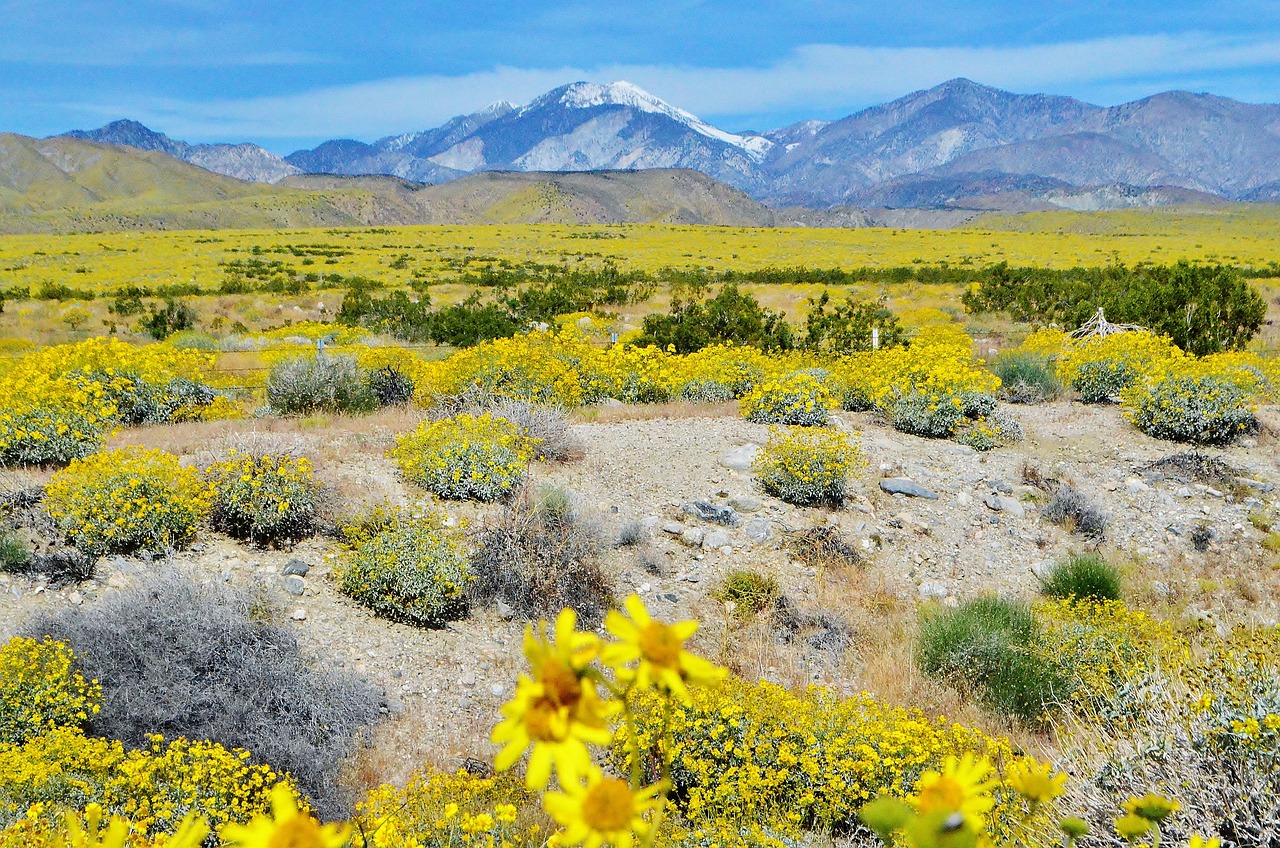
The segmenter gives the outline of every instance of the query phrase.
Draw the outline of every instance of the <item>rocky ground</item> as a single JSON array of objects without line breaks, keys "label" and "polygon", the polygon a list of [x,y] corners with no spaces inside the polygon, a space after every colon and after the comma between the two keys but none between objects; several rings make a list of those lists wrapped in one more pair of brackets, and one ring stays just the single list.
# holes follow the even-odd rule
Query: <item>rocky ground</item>
[{"label": "rocky ground", "polygon": [[[1124,560],[1134,598],[1161,615],[1218,624],[1238,620],[1274,623],[1280,618],[1277,560],[1260,546],[1264,535],[1250,518],[1280,515],[1280,416],[1264,409],[1265,432],[1234,447],[1209,452],[1233,468],[1231,475],[1198,479],[1184,467],[1151,465],[1186,449],[1136,433],[1116,409],[1065,403],[1010,408],[1027,433],[1020,444],[982,454],[960,445],[902,435],[869,415],[841,413],[835,425],[860,436],[869,463],[847,508],[839,511],[794,508],[761,493],[749,472],[750,455],[768,439],[768,428],[734,417],[730,408],[673,408],[665,418],[655,408],[609,409],[574,427],[585,456],[571,463],[537,466],[533,482],[567,488],[611,542],[624,532],[641,537],[636,544],[606,549],[606,566],[621,594],[636,591],[661,618],[699,617],[701,650],[747,673],[793,684],[815,681],[843,691],[868,689],[890,699],[924,697],[926,709],[951,706],[926,695],[908,671],[910,627],[917,601],[949,603],[984,592],[1032,595],[1040,572],[1070,552],[1098,546]],[[355,779],[361,782],[400,778],[420,761],[449,766],[468,755],[489,756],[487,733],[519,670],[522,624],[487,608],[436,632],[379,620],[337,592],[329,576],[337,555],[336,541],[320,536],[289,551],[257,550],[207,532],[196,545],[165,562],[206,579],[264,588],[304,647],[367,675],[385,690],[389,721]],[[273,422],[253,439],[289,441],[314,458],[337,516],[376,501],[403,502],[424,497],[403,484],[382,453],[413,416],[398,413],[335,422]],[[22,576],[0,575],[0,640],[21,631],[32,615],[52,607],[87,604],[132,584],[162,563],[114,556],[100,562],[91,580],[60,588]],[[786,644],[768,620],[743,626],[712,594],[727,571],[752,568],[774,577],[808,631]],[[241,421],[127,432],[121,439],[161,446],[200,461],[254,426]],[[1111,518],[1102,541],[1090,539],[1045,520],[1040,514],[1055,480],[1071,484]],[[816,526],[836,528],[865,561],[855,568],[829,568],[797,560],[786,543],[792,533]],[[452,521],[472,527],[492,518],[498,508],[445,504]],[[39,479],[11,473],[2,482],[13,489]]]}]

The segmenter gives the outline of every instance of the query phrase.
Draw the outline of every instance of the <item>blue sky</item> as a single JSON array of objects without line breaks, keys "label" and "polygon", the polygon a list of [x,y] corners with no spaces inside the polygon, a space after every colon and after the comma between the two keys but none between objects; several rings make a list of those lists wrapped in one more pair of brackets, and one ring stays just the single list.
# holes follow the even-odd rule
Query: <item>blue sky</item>
[{"label": "blue sky", "polygon": [[1206,2],[1199,0],[1056,0],[816,2],[637,0],[629,2],[330,2],[288,3],[185,0],[0,2],[0,130],[41,136],[130,116],[182,140],[254,141],[283,154],[334,136],[364,139],[427,128],[502,98],[520,103],[567,81],[627,79],[727,130],[765,129],[807,118],[834,118],[961,75],[1012,91],[1066,94],[1106,106],[1177,87],[1258,102],[1280,102],[1280,1]]}]

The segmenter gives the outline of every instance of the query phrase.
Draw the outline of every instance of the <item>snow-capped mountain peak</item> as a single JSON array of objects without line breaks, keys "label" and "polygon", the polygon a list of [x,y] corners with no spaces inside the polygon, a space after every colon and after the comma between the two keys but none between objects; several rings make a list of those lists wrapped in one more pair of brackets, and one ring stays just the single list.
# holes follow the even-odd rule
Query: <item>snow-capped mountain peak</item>
[{"label": "snow-capped mountain peak", "polygon": [[703,121],[691,113],[670,104],[630,82],[620,80],[607,84],[577,82],[564,86],[538,98],[525,107],[525,111],[556,105],[567,108],[591,108],[610,105],[624,106],[644,112],[663,115],[688,127],[699,134],[740,148],[757,160],[761,159],[773,143],[761,136],[746,137],[721,130]]}]

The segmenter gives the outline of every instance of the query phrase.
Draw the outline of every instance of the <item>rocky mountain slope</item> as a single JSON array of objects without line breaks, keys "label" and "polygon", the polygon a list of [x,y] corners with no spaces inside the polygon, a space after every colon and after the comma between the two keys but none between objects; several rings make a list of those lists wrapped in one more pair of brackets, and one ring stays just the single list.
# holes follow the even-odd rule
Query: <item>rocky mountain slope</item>
[{"label": "rocky mountain slope", "polygon": [[1185,193],[1246,201],[1275,199],[1280,183],[1280,106],[1248,104],[1205,94],[1172,91],[1106,109],[1063,96],[1013,94],[960,78],[833,121],[806,121],[762,133],[733,133],[719,129],[631,84],[577,82],[552,90],[522,107],[503,101],[473,114],[456,117],[437,128],[365,142],[341,138],[281,158],[253,145],[194,145],[176,141],[129,120],[74,136],[164,152],[214,171],[249,180],[276,182],[297,172],[396,176],[419,182],[444,183],[476,172],[694,169],[732,186],[773,207],[1004,208],[1109,208],[1113,197],[1120,206],[1161,205]]}]

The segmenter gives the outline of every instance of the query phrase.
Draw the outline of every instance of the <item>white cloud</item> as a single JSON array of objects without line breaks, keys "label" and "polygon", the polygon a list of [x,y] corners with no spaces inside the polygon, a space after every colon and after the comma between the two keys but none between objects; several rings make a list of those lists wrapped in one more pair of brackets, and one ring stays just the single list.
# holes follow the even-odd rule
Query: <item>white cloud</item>
[{"label": "white cloud", "polygon": [[1018,47],[885,48],[819,44],[799,47],[783,60],[764,67],[709,68],[693,66],[619,65],[584,68],[498,68],[469,75],[406,77],[315,89],[295,94],[208,102],[158,101],[113,104],[100,115],[133,114],[177,137],[206,140],[355,137],[364,139],[437,125],[452,116],[472,112],[500,98],[522,103],[553,87],[579,79],[605,81],[625,78],[696,114],[729,123],[740,116],[782,113],[842,114],[959,76],[1020,92],[1119,92],[1154,93],[1186,77],[1280,65],[1280,37],[1265,35],[1243,38],[1182,33],[1174,35],[1131,36]]}]

